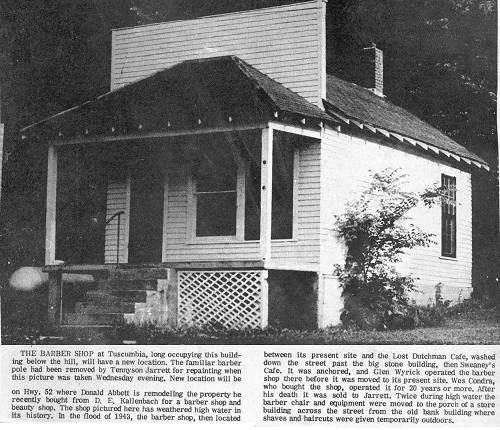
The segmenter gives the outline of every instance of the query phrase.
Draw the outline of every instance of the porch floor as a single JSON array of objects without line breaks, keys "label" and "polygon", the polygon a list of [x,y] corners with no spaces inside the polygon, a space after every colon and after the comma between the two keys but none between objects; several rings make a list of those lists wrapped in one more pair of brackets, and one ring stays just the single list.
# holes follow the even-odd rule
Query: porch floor
[{"label": "porch floor", "polygon": [[249,269],[265,269],[263,260],[232,261],[228,260],[219,260],[217,261],[191,261],[171,262],[153,263],[131,264],[126,263],[114,264],[57,264],[44,266],[44,272],[57,272],[68,273],[91,274],[102,272],[107,273],[123,270],[142,272],[149,269],[153,272],[158,271],[160,276],[162,271],[170,269],[181,270],[191,270],[195,269],[202,270],[226,270]]}]

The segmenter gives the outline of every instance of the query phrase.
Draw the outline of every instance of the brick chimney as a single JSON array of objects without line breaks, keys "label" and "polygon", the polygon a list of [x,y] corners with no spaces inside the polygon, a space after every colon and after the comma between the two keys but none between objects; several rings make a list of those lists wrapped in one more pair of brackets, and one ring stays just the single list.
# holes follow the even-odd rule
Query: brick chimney
[{"label": "brick chimney", "polygon": [[364,69],[360,84],[366,88],[370,89],[376,94],[383,97],[383,51],[377,48],[373,42],[369,47],[363,49],[361,54],[362,60],[362,66]]}]

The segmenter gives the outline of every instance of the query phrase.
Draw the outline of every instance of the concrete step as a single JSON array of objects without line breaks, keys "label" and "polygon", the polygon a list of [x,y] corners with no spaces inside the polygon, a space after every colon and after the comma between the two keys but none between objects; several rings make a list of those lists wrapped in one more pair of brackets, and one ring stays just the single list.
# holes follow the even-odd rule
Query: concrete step
[{"label": "concrete step", "polygon": [[78,342],[109,345],[114,343],[113,327],[109,326],[66,325],[65,325],[59,327],[58,334],[66,338],[69,342],[73,343]]},{"label": "concrete step", "polygon": [[108,276],[108,279],[113,280],[146,280],[167,279],[169,274],[169,269],[156,267],[153,264],[152,267],[145,267],[145,265],[141,265],[141,267],[133,268],[118,268],[110,269]]},{"label": "concrete step", "polygon": [[118,299],[120,301],[113,303],[97,303],[81,302],[77,302],[75,306],[75,313],[90,314],[97,314],[120,313],[135,313],[135,303]]},{"label": "concrete step", "polygon": [[157,290],[157,280],[115,280],[112,279],[108,280],[102,280],[97,283],[97,290],[110,291],[153,291]]},{"label": "concrete step", "polygon": [[87,302],[95,304],[119,304],[123,302],[142,303],[146,302],[147,295],[147,291],[131,291],[96,290],[92,291],[88,291],[86,294]]},{"label": "concrete step", "polygon": [[[101,279],[96,282],[93,290],[82,291],[82,295],[77,297],[74,306],[71,312],[67,312],[63,317],[63,325],[66,327],[78,328],[111,327],[125,323],[124,314],[131,314],[135,312],[135,303],[145,303],[149,291],[153,291],[157,290],[157,279],[144,279],[140,277],[137,279],[137,273],[133,269],[134,277],[130,279],[124,276],[125,279]],[[126,270],[127,277],[131,272]]]},{"label": "concrete step", "polygon": [[111,326],[118,325],[124,322],[124,317],[123,313],[78,313],[67,313],[63,318],[63,324],[73,326]]}]

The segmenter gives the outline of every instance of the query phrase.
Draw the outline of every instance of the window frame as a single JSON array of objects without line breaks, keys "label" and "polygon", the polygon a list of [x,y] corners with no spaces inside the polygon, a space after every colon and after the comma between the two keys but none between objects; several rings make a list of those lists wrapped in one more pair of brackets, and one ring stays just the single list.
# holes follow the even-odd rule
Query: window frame
[{"label": "window frame", "polygon": [[[187,244],[218,243],[259,243],[261,239],[245,240],[245,203],[246,177],[249,167],[248,161],[235,160],[237,167],[236,202],[236,234],[223,236],[196,236],[197,212],[197,203],[196,180],[193,163],[188,166],[187,179]],[[297,241],[298,233],[298,194],[299,172],[299,148],[294,148],[293,167],[293,191],[292,238],[286,239],[272,239],[272,242],[293,242]]]},{"label": "window frame", "polygon": [[[190,166],[188,177],[188,231],[189,233],[188,242],[194,242],[198,243],[209,242],[218,242],[216,241],[229,242],[241,240],[244,233],[241,222],[242,216],[244,222],[244,212],[245,208],[244,193],[245,182],[244,169],[240,163],[236,163],[237,168],[236,181],[236,190],[230,192],[236,192],[236,218],[235,222],[236,230],[235,235],[209,236],[197,236],[196,232],[197,224],[197,196],[200,194],[208,194],[210,193],[217,194],[217,192],[197,192],[196,187],[196,180],[193,165]],[[219,193],[225,193],[225,191]]]},{"label": "window frame", "polygon": [[[457,257],[457,185],[456,176],[447,175],[443,173],[441,176],[441,184],[444,194],[441,201],[441,257],[445,258],[456,259]],[[450,224],[450,231],[446,228]]]}]

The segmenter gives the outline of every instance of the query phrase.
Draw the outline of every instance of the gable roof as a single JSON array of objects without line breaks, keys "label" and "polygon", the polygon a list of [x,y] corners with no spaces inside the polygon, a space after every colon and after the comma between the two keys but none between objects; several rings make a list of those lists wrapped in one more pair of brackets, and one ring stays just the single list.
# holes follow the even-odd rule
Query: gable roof
[{"label": "gable roof", "polygon": [[95,98],[80,105],[57,114],[22,129],[23,134],[39,133],[66,139],[81,137],[100,137],[108,135],[118,136],[122,134],[184,130],[199,128],[200,124],[213,127],[229,124],[251,124],[274,120],[276,111],[283,117],[300,122],[304,117],[318,124],[323,121],[336,122],[333,118],[316,106],[235,56],[219,57],[185,61],[140,80]]},{"label": "gable roof", "polygon": [[346,121],[351,121],[361,127],[371,128],[376,131],[386,132],[401,140],[406,140],[413,144],[430,145],[434,152],[440,151],[447,155],[451,153],[466,160],[474,161],[487,167],[487,163],[478,156],[468,150],[434,127],[423,121],[411,113],[369,90],[353,83],[348,82],[328,74],[327,80],[326,108],[327,112]]}]

